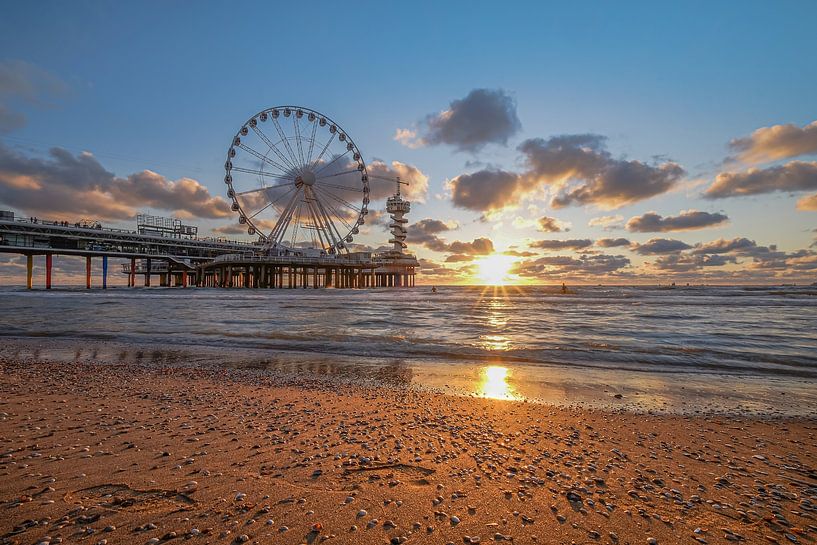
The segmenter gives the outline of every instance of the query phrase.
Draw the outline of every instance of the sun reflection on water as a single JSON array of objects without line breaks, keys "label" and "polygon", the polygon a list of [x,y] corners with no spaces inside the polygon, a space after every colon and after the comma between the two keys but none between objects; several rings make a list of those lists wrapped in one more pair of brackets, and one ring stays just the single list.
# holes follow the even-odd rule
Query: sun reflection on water
[{"label": "sun reflection on water", "polygon": [[479,388],[479,394],[484,397],[503,400],[512,400],[517,398],[508,382],[509,372],[508,368],[500,366],[487,366],[481,370],[481,382]]}]

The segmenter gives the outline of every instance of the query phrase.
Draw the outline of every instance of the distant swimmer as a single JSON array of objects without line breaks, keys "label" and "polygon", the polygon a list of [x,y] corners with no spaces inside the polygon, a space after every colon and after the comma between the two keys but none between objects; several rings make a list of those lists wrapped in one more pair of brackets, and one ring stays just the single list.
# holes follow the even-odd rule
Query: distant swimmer
[{"label": "distant swimmer", "polygon": [[437,291],[437,290],[436,286],[432,286],[432,293],[436,293]]},{"label": "distant swimmer", "polygon": [[561,293],[563,294],[567,294],[568,292],[568,290],[565,283],[563,281],[561,288]]}]

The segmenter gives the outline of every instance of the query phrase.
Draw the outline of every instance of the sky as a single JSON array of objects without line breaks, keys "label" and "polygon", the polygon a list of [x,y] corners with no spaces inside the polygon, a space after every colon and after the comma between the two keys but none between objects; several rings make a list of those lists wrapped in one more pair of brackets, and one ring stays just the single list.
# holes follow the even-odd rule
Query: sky
[{"label": "sky", "polygon": [[[588,2],[576,5],[535,2],[316,2],[312,3],[50,2],[10,5],[0,20],[0,207],[22,215],[63,220],[95,219],[108,226],[133,228],[137,211],[179,217],[200,227],[200,234],[250,240],[228,203],[223,160],[236,132],[257,112],[279,105],[301,105],[329,116],[354,140],[368,166],[410,181],[409,249],[421,259],[424,283],[479,283],[487,280],[524,283],[810,283],[817,280],[817,59],[817,3],[791,2],[686,2],[658,8],[654,2]],[[388,241],[381,198],[369,205],[372,215],[356,241],[360,248],[380,248]],[[0,276],[16,282],[23,272],[20,258],[0,255]],[[59,258],[57,279],[81,275],[81,265]]]}]

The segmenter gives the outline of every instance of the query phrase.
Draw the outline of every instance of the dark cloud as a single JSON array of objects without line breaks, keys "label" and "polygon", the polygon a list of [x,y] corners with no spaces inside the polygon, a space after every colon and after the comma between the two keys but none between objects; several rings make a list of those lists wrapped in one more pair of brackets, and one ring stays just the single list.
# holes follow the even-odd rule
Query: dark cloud
[{"label": "dark cloud", "polygon": [[197,181],[187,178],[172,181],[147,170],[121,178],[108,171],[90,154],[84,152],[75,156],[62,148],[52,148],[46,158],[27,157],[0,145],[0,203],[22,210],[27,214],[49,217],[75,219],[82,216],[97,219],[129,219],[135,215],[137,208],[146,207],[173,211],[179,214],[210,218],[223,218],[232,214],[226,201],[220,197],[214,197]]},{"label": "dark cloud", "polygon": [[545,216],[538,219],[538,230],[544,232],[561,232],[563,229],[560,222],[556,218]]},{"label": "dark cloud", "polygon": [[563,207],[572,204],[586,205],[591,204],[606,208],[616,208],[661,194],[671,189],[685,174],[684,169],[671,161],[652,166],[641,162],[614,158],[605,148],[606,137],[593,134],[555,136],[547,140],[539,138],[526,140],[518,148],[525,156],[530,169],[527,176],[532,177],[536,184],[543,183],[553,186],[560,191],[550,204],[555,207]]},{"label": "dark cloud", "polygon": [[672,272],[687,272],[699,270],[708,267],[720,267],[729,264],[733,264],[737,263],[736,257],[727,255],[685,254],[675,254],[671,255],[667,255],[657,258],[653,265],[657,270]]},{"label": "dark cloud", "polygon": [[649,212],[639,216],[632,217],[626,224],[627,230],[633,232],[664,232],[694,230],[721,225],[729,220],[727,215],[719,213],[713,213],[690,210],[682,211],[679,215],[664,217],[654,212]]},{"label": "dark cloud", "polygon": [[628,239],[624,238],[604,238],[597,240],[595,244],[600,247],[606,248],[613,247],[629,246],[631,243]]},{"label": "dark cloud", "polygon": [[712,199],[760,194],[776,192],[797,192],[817,189],[817,162],[792,161],[784,165],[779,165],[761,169],[754,168],[738,173],[726,172],[718,174],[714,182],[704,193],[704,197]]},{"label": "dark cloud", "polygon": [[730,142],[730,147],[737,152],[743,160],[750,162],[766,162],[794,157],[802,155],[817,154],[817,120],[801,128],[793,124],[785,124],[759,128],[747,137],[735,139]]},{"label": "dark cloud", "polygon": [[593,205],[610,209],[634,203],[669,191],[685,174],[685,170],[673,161],[652,165],[641,162],[614,158],[605,148],[605,137],[593,134],[558,135],[547,140],[539,138],[526,140],[517,148],[523,155],[527,170],[521,174],[507,171],[486,169],[456,177],[448,183],[455,206],[478,211],[491,211],[518,204],[524,198],[549,186],[557,193],[550,205],[556,208],[572,205]]},{"label": "dark cloud", "polygon": [[21,60],[6,60],[0,62],[0,132],[8,132],[26,126],[26,116],[9,105],[23,103],[40,108],[53,106],[53,100],[65,94],[68,88],[65,83],[52,74],[36,66]]},{"label": "dark cloud", "polygon": [[527,277],[555,276],[568,274],[601,276],[614,273],[630,265],[630,261],[626,256],[597,254],[598,255],[583,255],[577,258],[569,256],[545,256],[535,260],[521,261],[511,268],[511,274]]},{"label": "dark cloud", "polygon": [[532,248],[548,250],[554,250],[571,249],[575,250],[580,249],[587,248],[593,245],[593,241],[589,239],[571,239],[567,240],[540,240],[529,243],[529,247]]},{"label": "dark cloud", "polygon": [[671,253],[689,249],[693,247],[679,240],[658,238],[654,238],[644,243],[636,243],[633,248],[636,252],[642,255],[650,255]]},{"label": "dark cloud", "polygon": [[522,177],[516,173],[500,170],[482,170],[471,174],[464,174],[456,177],[448,182],[448,186],[451,192],[453,205],[458,207],[476,211],[487,211],[500,209],[506,206],[516,204],[529,188]]},{"label": "dark cloud", "polygon": [[13,111],[8,108],[4,105],[0,103],[0,133],[7,133],[16,130],[25,126],[26,122],[26,117],[21,113]]},{"label": "dark cloud", "polygon": [[[483,237],[477,238],[470,242],[455,241],[450,243],[439,237],[438,234],[456,229],[456,224],[443,222],[439,220],[427,218],[419,221],[407,228],[408,233],[407,242],[421,245],[433,251],[457,254],[462,256],[485,255],[493,253],[494,247],[491,240]],[[454,260],[464,260],[455,258]]]},{"label": "dark cloud", "polygon": [[519,132],[521,124],[517,116],[515,100],[501,89],[474,89],[465,97],[451,102],[448,109],[438,114],[428,115],[422,123],[419,132],[406,129],[397,130],[396,140],[410,147],[444,144],[450,145],[460,151],[476,152],[489,143],[506,145],[509,139]]},{"label": "dark cloud", "polygon": [[464,242],[456,241],[451,243],[446,246],[446,250],[455,254],[478,255],[487,255],[494,252],[494,246],[491,240],[487,238],[482,237],[474,239],[472,242]]},{"label": "dark cloud", "polygon": [[436,251],[443,252],[447,251],[448,245],[444,240],[437,236],[440,233],[452,230],[455,227],[440,220],[427,218],[419,221],[407,227],[408,234],[406,242],[424,246],[431,250]]},{"label": "dark cloud", "polygon": [[691,253],[698,254],[721,254],[739,251],[745,252],[757,248],[756,242],[743,237],[739,237],[730,240],[720,239],[706,243],[697,244]]}]

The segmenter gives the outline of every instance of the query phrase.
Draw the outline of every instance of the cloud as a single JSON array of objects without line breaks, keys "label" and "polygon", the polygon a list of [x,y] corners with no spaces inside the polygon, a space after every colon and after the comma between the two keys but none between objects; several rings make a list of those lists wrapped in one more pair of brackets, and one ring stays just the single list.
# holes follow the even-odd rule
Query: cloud
[{"label": "cloud", "polygon": [[817,189],[817,162],[792,161],[784,165],[779,165],[761,169],[752,168],[740,173],[726,172],[718,174],[714,182],[704,193],[704,197],[712,199],[760,194],[776,192],[793,192]]},{"label": "cloud", "polygon": [[566,229],[564,228],[564,224],[557,219],[552,217],[544,216],[538,219],[538,230],[544,232],[561,232]]},{"label": "cloud", "polygon": [[448,182],[454,205],[462,208],[486,212],[517,205],[523,199],[548,188],[556,194],[549,203],[555,208],[562,208],[572,204],[597,206],[601,208],[611,209],[634,203],[666,192],[673,188],[685,174],[685,170],[673,161],[652,165],[641,162],[614,158],[605,148],[606,137],[593,134],[558,135],[547,140],[540,138],[526,140],[517,148],[523,155],[527,170],[521,174],[502,170],[488,169],[461,175]]},{"label": "cloud", "polygon": [[367,170],[370,176],[370,200],[377,200],[384,199],[394,194],[396,187],[396,183],[371,177],[378,176],[393,179],[399,177],[401,181],[408,183],[401,185],[401,194],[410,201],[425,203],[428,191],[429,179],[420,169],[412,165],[393,160],[390,165],[379,159],[375,159],[367,165]]},{"label": "cloud", "polygon": [[730,219],[725,214],[704,212],[692,210],[682,211],[679,215],[664,217],[654,212],[650,212],[630,218],[625,226],[629,232],[660,232],[683,231],[701,229],[721,225]]},{"label": "cloud", "polygon": [[702,255],[675,254],[658,257],[652,266],[660,271],[671,272],[687,272],[700,270],[706,267],[720,267],[729,264],[737,263],[737,259],[733,256],[721,255]]},{"label": "cloud", "polygon": [[510,273],[525,277],[559,276],[567,274],[601,276],[615,273],[630,265],[630,260],[626,256],[597,254],[598,255],[583,255],[577,258],[569,256],[546,256],[533,260],[521,261],[513,266]]},{"label": "cloud", "polygon": [[459,151],[475,152],[492,143],[506,145],[509,139],[521,130],[521,124],[517,116],[515,100],[501,89],[474,89],[466,97],[452,101],[448,109],[438,114],[429,114],[421,123],[420,132],[412,129],[398,129],[394,139],[410,148],[423,146],[444,144],[452,146]]},{"label": "cloud", "polygon": [[812,194],[801,198],[797,201],[796,208],[803,211],[817,211],[817,194]]},{"label": "cloud", "polygon": [[451,193],[454,206],[476,211],[486,211],[497,210],[510,205],[516,204],[529,189],[523,178],[519,174],[501,170],[481,170],[471,174],[464,174],[456,177],[448,182],[447,186]]},{"label": "cloud", "polygon": [[758,163],[773,161],[802,155],[817,154],[817,120],[801,128],[793,124],[785,124],[758,128],[750,136],[735,139],[730,142],[730,147],[738,153],[741,159],[747,162]]},{"label": "cloud", "polygon": [[625,238],[603,238],[598,240],[597,240],[595,244],[600,247],[606,248],[613,247],[630,246],[631,242]]},{"label": "cloud", "polygon": [[475,238],[472,242],[464,242],[456,241],[447,245],[446,250],[457,254],[476,255],[488,255],[494,253],[494,246],[491,240],[485,237]]},{"label": "cloud", "polygon": [[692,248],[691,246],[679,240],[658,238],[653,238],[644,243],[635,243],[633,250],[642,255],[651,255],[678,252],[682,250],[686,250]]},{"label": "cloud", "polygon": [[438,251],[443,252],[447,251],[447,243],[436,235],[440,233],[452,230],[458,228],[455,222],[447,223],[436,219],[426,218],[415,223],[407,227],[408,234],[406,242],[424,246],[434,251]]},{"label": "cloud", "polygon": [[195,180],[188,178],[172,181],[154,172],[146,170],[121,178],[106,170],[90,153],[84,152],[75,156],[62,148],[52,148],[46,158],[24,156],[0,145],[0,203],[19,209],[30,215],[72,219],[87,217],[98,219],[128,219],[134,217],[138,208],[147,207],[172,211],[179,214],[210,218],[229,217],[232,213],[225,199],[212,196],[207,189]]},{"label": "cloud", "polygon": [[580,249],[587,248],[593,245],[593,241],[589,239],[571,239],[567,240],[540,240],[529,243],[529,248],[534,248],[548,250],[554,250],[571,249],[575,250]]},{"label": "cloud", "polygon": [[490,239],[483,237],[477,238],[470,242],[455,241],[450,243],[439,237],[438,234],[459,228],[455,222],[445,222],[435,219],[426,218],[407,227],[408,234],[406,242],[421,245],[433,251],[457,254],[462,256],[485,255],[494,253],[494,245]]},{"label": "cloud", "polygon": [[544,183],[551,186],[560,193],[551,200],[551,206],[558,208],[574,204],[585,205],[590,204],[609,209],[617,208],[661,194],[671,189],[685,174],[684,169],[674,162],[666,162],[656,165],[650,165],[642,162],[614,158],[605,148],[606,138],[597,134],[558,135],[547,140],[539,138],[526,140],[518,148],[525,155],[529,170],[527,176],[535,180],[535,184]]},{"label": "cloud", "polygon": [[624,219],[622,215],[609,215],[607,216],[603,216],[592,218],[588,221],[588,226],[593,227],[600,227],[604,230],[607,231],[624,228],[622,223]]},{"label": "cloud", "polygon": [[0,133],[7,132],[21,128],[26,124],[26,116],[8,105],[22,103],[41,108],[53,106],[53,100],[65,94],[68,88],[64,82],[52,74],[32,64],[19,60],[0,61]]},{"label": "cloud", "polygon": [[692,252],[696,254],[721,254],[739,251],[747,251],[757,247],[756,242],[744,237],[740,237],[729,240],[720,239],[706,243],[697,244]]},{"label": "cloud", "polygon": [[26,118],[23,114],[11,110],[1,103],[0,104],[0,133],[7,133],[24,127],[26,123]]}]

